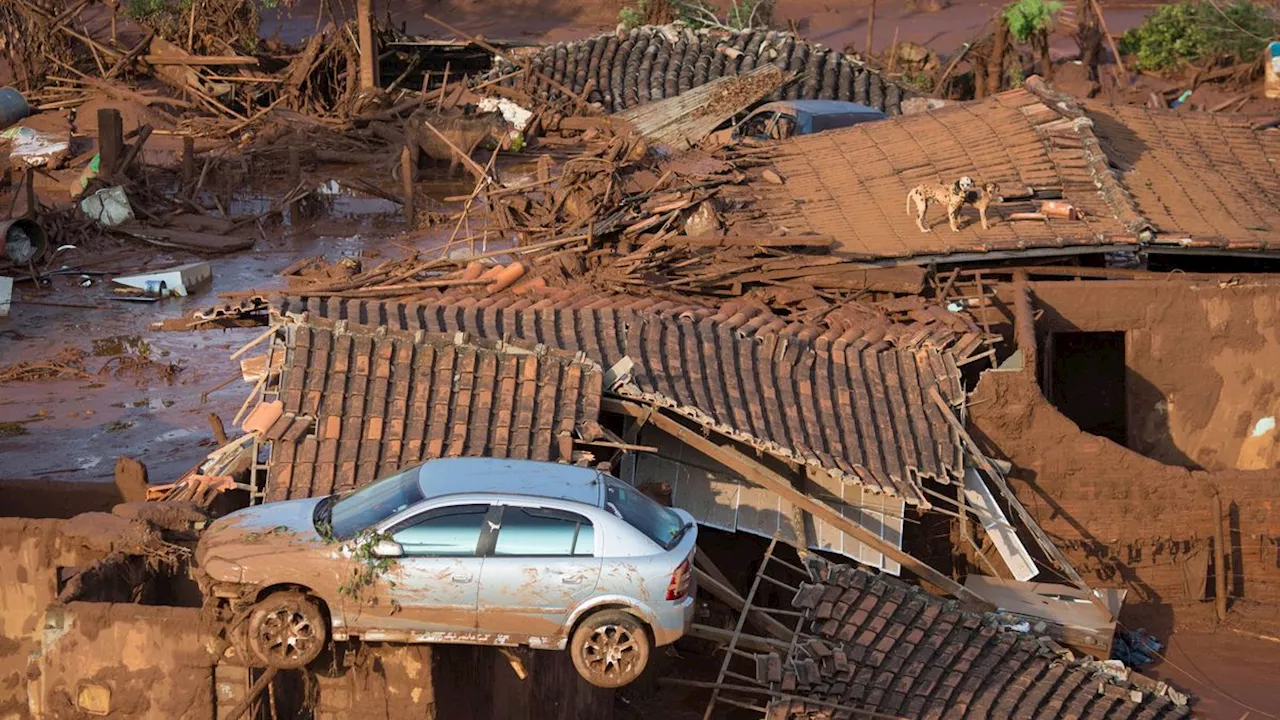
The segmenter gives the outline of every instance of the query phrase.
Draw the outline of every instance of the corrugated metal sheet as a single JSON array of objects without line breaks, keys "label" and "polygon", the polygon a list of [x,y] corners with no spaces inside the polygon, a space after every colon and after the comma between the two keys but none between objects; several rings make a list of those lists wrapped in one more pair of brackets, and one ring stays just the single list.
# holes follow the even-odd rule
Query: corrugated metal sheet
[{"label": "corrugated metal sheet", "polygon": [[596,364],[558,351],[533,352],[495,343],[460,342],[455,336],[418,334],[320,320],[285,326],[285,361],[278,391],[286,413],[268,434],[274,437],[267,488],[268,501],[323,495],[359,487],[405,466],[433,458],[468,455],[550,460],[567,460],[572,436],[597,419],[601,400],[601,370]]},{"label": "corrugated metal sheet", "polygon": [[[765,149],[750,151],[753,158],[766,162],[785,180],[781,186],[761,181],[746,187],[728,187],[724,192],[746,202],[743,208],[725,215],[739,234],[814,233],[836,238],[836,251],[857,259],[875,260],[1109,244],[1137,244],[1132,229],[1118,219],[1111,186],[1115,180],[1098,171],[1098,154],[1087,151],[1096,142],[1089,123],[1024,89],[1003,93],[985,100],[793,139]],[[997,182],[1006,197],[1033,192],[1060,196],[1084,212],[1081,220],[1007,221],[1003,215],[1037,209],[1030,201],[1007,202],[990,209],[991,229],[982,229],[975,209],[966,207],[958,234],[946,226],[945,209],[934,203],[926,220],[933,232],[922,233],[916,226],[914,208],[906,209],[908,191],[922,183],[950,184],[965,174],[979,183]]]},{"label": "corrugated metal sheet", "polygon": [[961,397],[960,377],[953,355],[938,347],[929,332],[888,339],[884,326],[789,331],[776,316],[745,305],[727,307],[714,314],[617,309],[610,304],[579,309],[522,307],[519,298],[506,307],[469,301],[401,305],[311,298],[307,301],[287,300],[279,307],[283,312],[307,312],[309,316],[387,325],[412,332],[466,332],[482,338],[510,340],[582,352],[608,370],[625,357],[631,359],[630,383],[616,389],[619,394],[666,406],[699,423],[778,456],[832,473],[842,480],[922,506],[929,506],[918,484],[921,476],[948,482],[961,476],[963,465],[960,445],[927,393],[934,387],[950,400]]},{"label": "corrugated metal sheet", "polygon": [[1119,179],[1136,204],[1137,211],[1156,227],[1155,242],[1251,250],[1280,250],[1280,171],[1274,161],[1280,157],[1280,130],[1252,130],[1250,119],[1229,114],[1186,112],[1135,107],[1112,107],[1091,104],[1086,108],[1105,151],[1118,170]]}]

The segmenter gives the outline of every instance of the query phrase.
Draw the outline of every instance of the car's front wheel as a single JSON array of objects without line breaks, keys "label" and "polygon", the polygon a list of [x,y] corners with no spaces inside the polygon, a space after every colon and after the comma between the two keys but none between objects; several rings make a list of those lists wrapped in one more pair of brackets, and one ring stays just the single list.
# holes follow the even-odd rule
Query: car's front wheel
[{"label": "car's front wheel", "polygon": [[296,591],[278,591],[258,602],[250,613],[248,625],[248,640],[251,651],[268,666],[283,669],[298,669],[307,666],[321,653],[328,638],[328,624],[319,604],[306,594]]},{"label": "car's front wheel", "polygon": [[576,629],[570,643],[570,651],[575,667],[582,677],[596,687],[613,688],[625,686],[639,677],[647,666],[650,650],[650,640],[644,625],[629,613],[617,610],[605,610],[587,617]]}]

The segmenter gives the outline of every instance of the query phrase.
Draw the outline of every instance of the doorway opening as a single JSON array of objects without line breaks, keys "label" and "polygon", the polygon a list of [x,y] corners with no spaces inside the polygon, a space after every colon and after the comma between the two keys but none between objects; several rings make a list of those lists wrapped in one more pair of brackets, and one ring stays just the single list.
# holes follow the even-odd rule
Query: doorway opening
[{"label": "doorway opening", "polygon": [[1061,412],[1072,420],[1084,431],[1110,439],[1123,446],[1127,446],[1127,425],[1125,332],[1062,332],[1049,335],[1046,351],[1046,365],[1042,384],[1046,396]]}]

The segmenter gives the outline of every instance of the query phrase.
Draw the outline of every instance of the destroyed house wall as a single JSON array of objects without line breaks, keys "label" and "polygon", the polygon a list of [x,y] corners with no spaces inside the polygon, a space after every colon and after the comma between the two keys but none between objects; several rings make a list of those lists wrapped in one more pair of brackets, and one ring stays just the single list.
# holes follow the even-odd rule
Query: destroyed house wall
[{"label": "destroyed house wall", "polygon": [[[674,96],[722,77],[744,74],[767,62],[804,77],[773,94],[768,100],[831,99],[863,103],[893,116],[902,113],[902,101],[915,93],[882,77],[879,73],[834,49],[800,39],[788,33],[769,30],[719,31],[646,26],[578,41],[549,45],[531,57],[531,66],[612,113]],[[560,92],[534,77],[531,81],[555,98]],[[510,73],[513,68],[507,63],[494,72]]]},{"label": "destroyed house wall", "polygon": [[1044,398],[1032,373],[1021,371],[985,372],[968,402],[971,433],[983,451],[1013,464],[1008,483],[1087,583],[1128,589],[1123,617],[1126,625],[1168,629],[1179,623],[1179,609],[1197,604],[1208,597],[1213,584],[1210,559],[1215,522],[1212,512],[1212,494],[1221,492],[1229,555],[1227,574],[1229,597],[1264,603],[1280,602],[1280,510],[1273,501],[1280,474],[1278,470],[1203,472],[1160,463],[1096,435],[1085,433]]},{"label": "destroyed house wall", "polygon": [[848,710],[833,710],[830,704],[908,718],[1070,718],[1155,720],[1191,716],[1184,698],[1164,684],[1127,671],[1124,680],[1102,674],[1097,664],[1078,661],[1050,640],[1008,629],[996,614],[968,612],[915,586],[859,568],[823,564],[817,582],[802,584],[793,603],[806,614],[804,623],[814,638],[797,642],[785,661],[776,655],[759,658],[756,678],[778,691],[800,697],[773,699],[765,716],[771,720],[858,717]]},{"label": "destroyed house wall", "polygon": [[1209,470],[1262,470],[1276,467],[1280,457],[1280,429],[1275,424],[1280,413],[1274,376],[1264,369],[1280,366],[1280,284],[1251,275],[1224,287],[1217,281],[1117,281],[1074,283],[1040,282],[1030,284],[1037,307],[1042,308],[1041,332],[1123,332],[1125,356],[1124,392],[1127,418],[1127,447],[1166,464]]},{"label": "destroyed house wall", "polygon": [[605,307],[576,310],[522,308],[517,297],[513,305],[480,307],[467,301],[401,305],[316,298],[284,301],[281,312],[308,312],[308,316],[390,324],[407,331],[463,332],[493,340],[505,339],[581,352],[632,382],[614,388],[615,393],[669,408],[705,426],[780,457],[832,473],[841,479],[922,507],[930,506],[920,486],[922,476],[948,482],[963,471],[961,446],[930,395],[932,389],[951,402],[962,396],[960,374],[953,356],[932,343],[949,341],[947,336],[921,333],[897,346],[878,340],[867,327],[824,336],[816,329],[793,335],[769,328],[775,317],[744,306],[731,317],[622,310]]},{"label": "destroyed house wall", "polygon": [[[722,191],[745,206],[725,214],[733,233],[750,235],[815,233],[835,238],[834,252],[856,259],[918,258],[1026,251],[1036,249],[1101,251],[1115,246],[1136,246],[1140,222],[1130,203],[1106,168],[1088,120],[1071,115],[1026,88],[999,94],[985,100],[788,140],[766,147],[741,150],[743,156],[770,166],[783,184],[761,180]],[[933,232],[921,232],[907,194],[918,185],[952,185],[962,176],[971,176],[978,187],[994,181],[1005,201],[988,210],[989,229],[982,228],[975,208],[962,209],[959,232],[950,231],[942,202],[932,202],[925,223]],[[1038,211],[1032,198],[1060,198],[1077,208],[1078,219],[1008,220],[1010,213]]]},{"label": "destroyed house wall", "polygon": [[1229,114],[1202,112],[1180,112],[1142,107],[1113,107],[1090,103],[1086,108],[1103,148],[1140,213],[1155,227],[1154,244],[1246,250],[1276,250],[1280,245],[1275,236],[1280,229],[1280,170],[1272,160],[1280,156],[1280,129],[1253,129],[1250,118]]},{"label": "destroyed house wall", "polygon": [[279,394],[285,415],[266,435],[273,441],[267,490],[268,501],[319,496],[363,486],[404,466],[435,458],[468,455],[568,461],[574,436],[590,434],[584,427],[597,419],[601,395],[601,372],[596,364],[554,351],[534,352],[500,344],[463,342],[458,338],[319,322],[286,326],[286,359],[281,375]]}]

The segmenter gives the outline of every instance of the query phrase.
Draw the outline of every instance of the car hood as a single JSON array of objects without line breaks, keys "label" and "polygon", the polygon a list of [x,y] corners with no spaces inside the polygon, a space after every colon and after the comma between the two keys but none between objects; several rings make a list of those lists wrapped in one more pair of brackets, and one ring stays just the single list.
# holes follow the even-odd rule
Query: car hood
[{"label": "car hood", "polygon": [[230,514],[211,523],[202,534],[197,549],[197,562],[202,563],[208,557],[217,557],[232,561],[236,561],[263,555],[275,555],[285,552],[314,549],[326,543],[316,530],[313,520],[315,508],[325,498],[306,499],[269,503],[244,509]]}]

